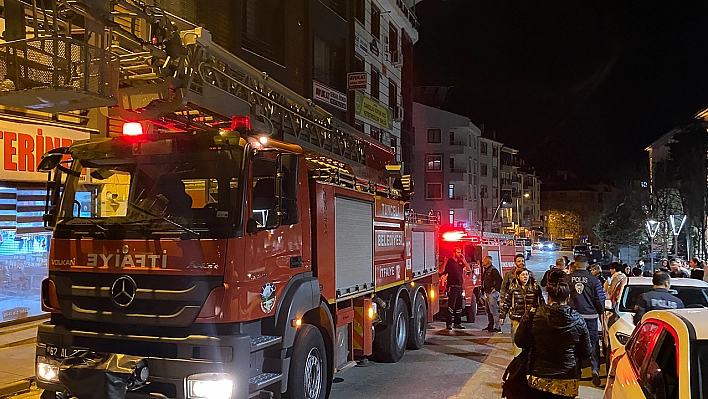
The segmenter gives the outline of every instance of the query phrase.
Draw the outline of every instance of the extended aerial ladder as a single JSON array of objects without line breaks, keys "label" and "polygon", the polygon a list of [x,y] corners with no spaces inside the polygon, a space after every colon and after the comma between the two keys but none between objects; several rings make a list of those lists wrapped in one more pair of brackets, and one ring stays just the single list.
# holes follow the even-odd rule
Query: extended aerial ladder
[{"label": "extended aerial ladder", "polygon": [[[323,153],[349,165],[358,175],[373,179],[379,177],[386,166],[395,162],[393,150],[334,117],[330,113],[271,78],[212,41],[210,33],[149,3],[133,0],[82,0],[78,1],[8,0],[10,15],[21,15],[23,32],[0,46],[0,104],[51,112],[70,112],[108,106],[108,120],[146,121],[150,129],[161,131],[191,131],[230,125],[233,115],[250,115],[252,128],[256,132],[297,144],[314,153]],[[109,123],[109,132],[116,129],[119,123]]]}]

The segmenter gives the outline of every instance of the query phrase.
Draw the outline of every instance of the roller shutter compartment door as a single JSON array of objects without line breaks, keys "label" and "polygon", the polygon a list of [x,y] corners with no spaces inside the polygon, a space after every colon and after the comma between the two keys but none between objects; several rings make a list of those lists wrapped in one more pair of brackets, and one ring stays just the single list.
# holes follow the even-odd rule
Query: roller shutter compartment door
[{"label": "roller shutter compartment door", "polygon": [[374,242],[373,233],[373,203],[342,197],[335,197],[335,216],[336,276],[336,288],[339,292],[338,296],[342,297],[359,292],[373,289],[374,264],[373,259]]},{"label": "roller shutter compartment door", "polygon": [[427,273],[433,272],[437,268],[436,261],[436,253],[435,249],[436,239],[436,233],[431,231],[425,231],[425,268],[424,272]]},{"label": "roller shutter compartment door", "polygon": [[413,275],[417,277],[423,273],[426,268],[425,257],[426,259],[425,232],[417,231],[412,231],[412,267]]}]

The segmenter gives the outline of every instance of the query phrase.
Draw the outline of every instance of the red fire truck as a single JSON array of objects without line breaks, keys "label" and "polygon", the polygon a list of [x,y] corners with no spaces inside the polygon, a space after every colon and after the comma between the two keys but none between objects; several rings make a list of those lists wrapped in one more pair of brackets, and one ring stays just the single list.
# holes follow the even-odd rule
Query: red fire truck
[{"label": "red fire truck", "polygon": [[[110,398],[158,396],[200,399],[247,398],[269,393],[295,398],[327,398],[334,372],[348,367],[356,358],[370,355],[387,362],[399,361],[405,350],[423,347],[427,323],[438,310],[437,223],[407,214],[403,191],[355,177],[343,165],[322,156],[308,155],[297,145],[242,135],[232,130],[189,133],[140,133],[137,128],[128,136],[80,142],[48,152],[42,162],[42,169],[54,172],[46,221],[55,227],[49,255],[49,275],[42,285],[43,309],[51,314],[51,322],[39,327],[37,347],[38,386],[49,392],[67,392],[80,398]],[[127,201],[112,202],[116,193]]]},{"label": "red fire truck", "polygon": [[[440,272],[444,271],[445,259],[454,256],[454,248],[461,248],[471,270],[463,275],[463,294],[465,301],[465,306],[463,313],[469,323],[474,323],[479,306],[483,306],[481,287],[481,281],[483,270],[481,262],[484,257],[491,256],[493,264],[503,276],[505,273],[514,269],[514,258],[518,252],[524,254],[523,247],[514,246],[513,240],[497,239],[471,235],[463,229],[442,229],[439,240],[439,259],[441,263]],[[440,305],[444,318],[447,306],[446,285],[446,275],[440,278],[439,292],[441,296]]]}]

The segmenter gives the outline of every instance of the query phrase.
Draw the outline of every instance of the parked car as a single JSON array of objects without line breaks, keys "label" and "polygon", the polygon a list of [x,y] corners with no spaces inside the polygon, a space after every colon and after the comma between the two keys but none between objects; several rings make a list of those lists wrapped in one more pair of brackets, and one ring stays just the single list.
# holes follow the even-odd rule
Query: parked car
[{"label": "parked car", "polygon": [[[653,286],[651,277],[630,277],[620,293],[619,299],[613,308],[610,301],[606,315],[607,334],[602,334],[605,339],[605,343],[611,351],[625,345],[635,327],[633,320],[635,312],[634,307],[639,296],[643,293],[651,290]],[[686,308],[708,308],[708,283],[699,280],[686,278],[671,279],[671,292],[682,300]]]},{"label": "parked car", "polygon": [[708,395],[708,309],[657,310],[648,312],[628,340],[627,345],[613,351],[604,395],[604,399],[637,399],[641,398],[692,399],[705,399]]},{"label": "parked car", "polygon": [[589,257],[589,250],[587,245],[575,245],[573,249],[573,256],[575,257],[581,255],[588,257]]},{"label": "parked car", "polygon": [[589,259],[590,264],[599,263],[601,263],[603,256],[602,252],[599,246],[591,246],[589,252],[588,261]]}]

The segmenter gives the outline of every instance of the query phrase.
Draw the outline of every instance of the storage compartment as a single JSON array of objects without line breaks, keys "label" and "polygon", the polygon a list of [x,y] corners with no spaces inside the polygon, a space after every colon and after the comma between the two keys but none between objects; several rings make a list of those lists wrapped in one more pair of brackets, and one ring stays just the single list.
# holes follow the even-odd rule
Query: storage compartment
[{"label": "storage compartment", "polygon": [[336,270],[335,274],[336,296],[338,300],[359,292],[372,290],[374,286],[374,267],[373,250],[374,246],[373,203],[341,196],[336,196],[335,201],[335,232]]}]

